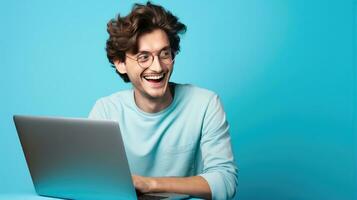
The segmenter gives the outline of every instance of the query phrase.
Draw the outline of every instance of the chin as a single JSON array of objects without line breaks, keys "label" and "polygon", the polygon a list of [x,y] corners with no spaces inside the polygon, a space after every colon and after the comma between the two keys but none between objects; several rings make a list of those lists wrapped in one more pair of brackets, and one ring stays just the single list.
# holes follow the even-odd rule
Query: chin
[{"label": "chin", "polygon": [[164,80],[160,83],[151,83],[145,80],[143,80],[143,88],[145,94],[146,92],[146,96],[150,97],[148,98],[156,99],[165,97],[165,96],[169,89],[169,82],[166,78],[166,80]]},{"label": "chin", "polygon": [[148,96],[153,99],[157,99],[165,97],[166,92],[168,88],[166,87],[158,89],[156,89],[150,88],[145,91]]}]

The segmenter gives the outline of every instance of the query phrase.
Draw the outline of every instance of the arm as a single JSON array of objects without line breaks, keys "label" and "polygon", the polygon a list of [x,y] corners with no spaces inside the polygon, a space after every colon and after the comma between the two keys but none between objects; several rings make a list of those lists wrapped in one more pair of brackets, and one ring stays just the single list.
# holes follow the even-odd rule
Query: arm
[{"label": "arm", "polygon": [[231,199],[234,197],[238,183],[237,170],[234,160],[231,144],[231,140],[229,132],[229,127],[224,110],[218,96],[214,94],[211,98],[205,114],[202,130],[201,141],[201,147],[203,167],[202,173],[199,175],[206,179],[210,187],[213,199]]},{"label": "arm", "polygon": [[177,193],[186,194],[191,196],[196,197],[207,199],[211,199],[211,193],[210,188],[206,180],[200,176],[184,177],[159,177],[161,178],[153,177],[145,177],[141,176],[133,175],[133,182],[135,187],[139,192],[143,193],[158,192]]}]

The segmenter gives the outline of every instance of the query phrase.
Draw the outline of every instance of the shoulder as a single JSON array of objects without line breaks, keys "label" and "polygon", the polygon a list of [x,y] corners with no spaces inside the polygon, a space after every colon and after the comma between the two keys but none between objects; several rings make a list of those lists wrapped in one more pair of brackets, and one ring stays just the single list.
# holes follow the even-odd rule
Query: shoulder
[{"label": "shoulder", "polygon": [[187,110],[191,113],[205,113],[213,106],[219,106],[220,102],[218,95],[214,92],[210,90],[193,85],[189,84],[177,84],[175,88],[175,93],[177,92],[178,93],[174,95],[179,106],[177,107],[182,109],[183,110]]},{"label": "shoulder", "polygon": [[216,93],[210,90],[203,88],[190,84],[176,84],[175,91],[179,97],[183,99],[187,99],[191,101],[198,101],[202,103],[207,102],[207,103],[212,99],[216,97],[217,95]]},{"label": "shoulder", "polygon": [[122,90],[124,91],[119,91],[114,93],[107,96],[102,97],[97,100],[97,103],[108,106],[112,105],[125,104],[129,102],[132,97],[132,90]]},{"label": "shoulder", "polygon": [[99,119],[115,119],[118,115],[118,114],[122,112],[124,108],[125,107],[130,104],[130,98],[134,98],[132,96],[132,90],[123,90],[125,91],[120,91],[112,94],[108,96],[102,97],[97,100],[89,115],[90,118]]}]

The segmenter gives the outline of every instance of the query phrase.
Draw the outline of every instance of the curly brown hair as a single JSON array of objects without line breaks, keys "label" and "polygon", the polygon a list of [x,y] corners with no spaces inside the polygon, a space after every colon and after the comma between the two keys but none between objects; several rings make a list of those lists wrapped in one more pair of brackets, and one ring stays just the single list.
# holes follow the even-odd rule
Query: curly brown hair
[{"label": "curly brown hair", "polygon": [[[167,35],[170,43],[170,47],[172,51],[173,57],[180,51],[180,39],[179,34],[186,33],[186,27],[183,23],[179,22],[178,18],[161,6],[153,4],[149,1],[145,5],[141,4],[134,4],[134,5],[130,13],[126,16],[122,17],[118,14],[117,18],[110,20],[107,24],[107,32],[109,33],[109,37],[106,43],[106,47],[107,57],[112,67],[116,69],[113,62],[117,60],[124,63],[126,58],[125,53],[129,52],[134,54],[138,53],[138,39],[142,34],[149,33],[157,29],[163,30]],[[121,74],[117,69],[116,72],[126,82],[130,82],[129,77],[125,74]]]}]

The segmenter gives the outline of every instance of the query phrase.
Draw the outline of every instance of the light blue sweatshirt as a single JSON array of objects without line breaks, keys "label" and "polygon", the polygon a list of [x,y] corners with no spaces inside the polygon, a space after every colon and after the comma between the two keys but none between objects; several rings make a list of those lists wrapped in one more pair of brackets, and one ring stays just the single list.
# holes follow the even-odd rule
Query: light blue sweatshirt
[{"label": "light blue sweatshirt", "polygon": [[175,89],[173,102],[165,109],[156,113],[148,113],[140,110],[135,103],[133,90],[127,90],[118,92],[98,100],[90,113],[89,118],[96,119],[105,119],[118,121],[121,131],[123,139],[131,173],[143,176],[157,177],[172,176],[185,177],[198,175],[203,177],[209,184],[212,194],[213,199],[230,199],[234,196],[238,182],[237,177],[237,168],[234,162],[230,139],[229,128],[224,111],[218,96],[213,92],[190,85],[174,84]]}]

